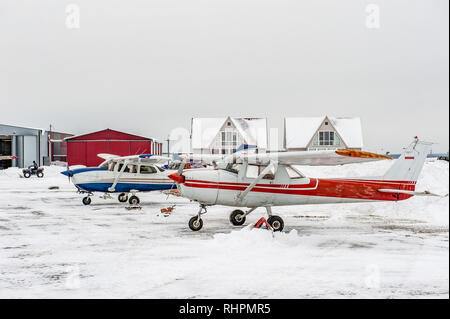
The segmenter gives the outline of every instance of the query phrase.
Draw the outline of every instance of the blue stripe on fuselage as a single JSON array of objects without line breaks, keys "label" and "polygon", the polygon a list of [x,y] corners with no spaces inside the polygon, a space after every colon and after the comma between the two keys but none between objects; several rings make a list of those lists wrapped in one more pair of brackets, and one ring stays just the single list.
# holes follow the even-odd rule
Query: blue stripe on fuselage
[{"label": "blue stripe on fuselage", "polygon": [[[177,187],[173,184],[148,184],[126,183],[118,183],[115,187],[115,192],[129,192],[130,190],[147,191],[164,190],[173,188]],[[109,192],[108,188],[112,186],[112,183],[83,183],[75,185],[82,190],[94,192],[94,191],[105,192]]]},{"label": "blue stripe on fuselage", "polygon": [[85,172],[94,171],[104,171],[107,169],[100,167],[85,167],[87,168],[82,168],[70,170],[64,171],[60,173],[67,176],[70,174],[70,176],[72,176],[76,174]]}]

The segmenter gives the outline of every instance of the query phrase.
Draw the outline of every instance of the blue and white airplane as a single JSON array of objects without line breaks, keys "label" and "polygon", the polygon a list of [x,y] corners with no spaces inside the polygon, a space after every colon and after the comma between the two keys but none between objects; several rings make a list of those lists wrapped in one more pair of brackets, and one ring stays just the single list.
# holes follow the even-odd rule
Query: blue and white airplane
[{"label": "blue and white airplane", "polygon": [[[170,160],[169,158],[147,154],[127,156],[119,156],[108,154],[98,154],[97,156],[106,160],[97,167],[92,167],[72,169],[60,173],[72,179],[74,184],[80,193],[88,194],[82,201],[84,205],[90,205],[93,192],[101,192],[105,193],[104,198],[111,198],[110,193],[119,193],[118,200],[125,203],[128,200],[131,205],[137,205],[140,201],[136,194],[138,192],[143,192],[161,190],[176,189],[174,183],[168,176],[176,171],[170,170],[166,170],[159,165]],[[130,192],[132,196],[128,198]]]}]

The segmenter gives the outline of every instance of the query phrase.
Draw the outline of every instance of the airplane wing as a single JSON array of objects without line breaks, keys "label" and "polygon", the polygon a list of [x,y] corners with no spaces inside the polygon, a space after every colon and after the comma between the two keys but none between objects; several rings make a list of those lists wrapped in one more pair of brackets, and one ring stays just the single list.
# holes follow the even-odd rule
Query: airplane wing
[{"label": "airplane wing", "polygon": [[295,165],[318,166],[323,166],[338,165],[376,161],[384,159],[393,159],[387,156],[363,151],[346,149],[341,149],[339,150],[313,151],[273,152],[275,153],[250,154],[243,156],[233,156],[233,158],[228,158],[227,161],[232,160],[243,159],[247,160],[250,164],[267,165],[271,162],[273,162],[284,165]]},{"label": "airplane wing", "polygon": [[179,156],[181,160],[196,160],[204,162],[208,164],[212,164],[215,161],[219,161],[223,160],[223,155],[217,154],[187,154],[185,155],[181,155]]},{"label": "airplane wing", "polygon": [[223,154],[182,154],[179,156],[181,160],[187,161],[190,160],[196,160],[201,161],[208,164],[214,164],[214,162],[226,161],[227,163],[227,158],[231,157],[235,158],[244,154],[249,154],[247,153],[252,152],[257,149],[257,145],[241,144],[236,150],[233,154],[229,155]]},{"label": "airplane wing", "polygon": [[96,155],[106,161],[115,160],[122,160],[126,161],[130,163],[144,163],[155,164],[167,162],[171,158],[156,155],[148,154],[133,155],[127,156],[121,156],[103,153],[101,153]]},{"label": "airplane wing", "polygon": [[115,155],[106,153],[99,153],[101,154],[97,154],[97,156],[105,160],[109,160],[112,159],[121,157],[119,155]]}]

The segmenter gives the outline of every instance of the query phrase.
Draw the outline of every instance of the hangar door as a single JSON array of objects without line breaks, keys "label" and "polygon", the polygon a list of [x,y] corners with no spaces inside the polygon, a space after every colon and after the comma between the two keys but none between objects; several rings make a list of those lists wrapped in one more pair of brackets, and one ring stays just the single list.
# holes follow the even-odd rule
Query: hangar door
[{"label": "hangar door", "polygon": [[[0,136],[0,156],[3,155],[12,155],[12,141],[11,137],[7,136]],[[12,160],[0,160],[0,169],[5,168],[11,167],[12,165]]]},{"label": "hangar door", "polygon": [[33,161],[35,161],[39,164],[36,154],[37,154],[37,140],[36,136],[24,136],[23,139],[23,163],[24,167],[28,167],[28,166],[32,165]]}]

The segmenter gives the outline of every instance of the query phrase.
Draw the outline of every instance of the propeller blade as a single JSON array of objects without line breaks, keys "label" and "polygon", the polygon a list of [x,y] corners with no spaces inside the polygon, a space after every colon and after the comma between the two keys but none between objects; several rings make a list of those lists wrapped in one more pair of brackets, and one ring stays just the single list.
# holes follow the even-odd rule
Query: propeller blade
[{"label": "propeller blade", "polygon": [[69,168],[67,164],[66,166],[66,171],[61,172],[61,174],[68,176],[69,182],[71,181],[71,176],[72,178],[73,173]]},{"label": "propeller blade", "polygon": [[179,175],[182,175],[182,171],[183,171],[186,165],[187,160],[185,157],[182,162],[181,162],[179,167],[177,171],[178,176]]}]

